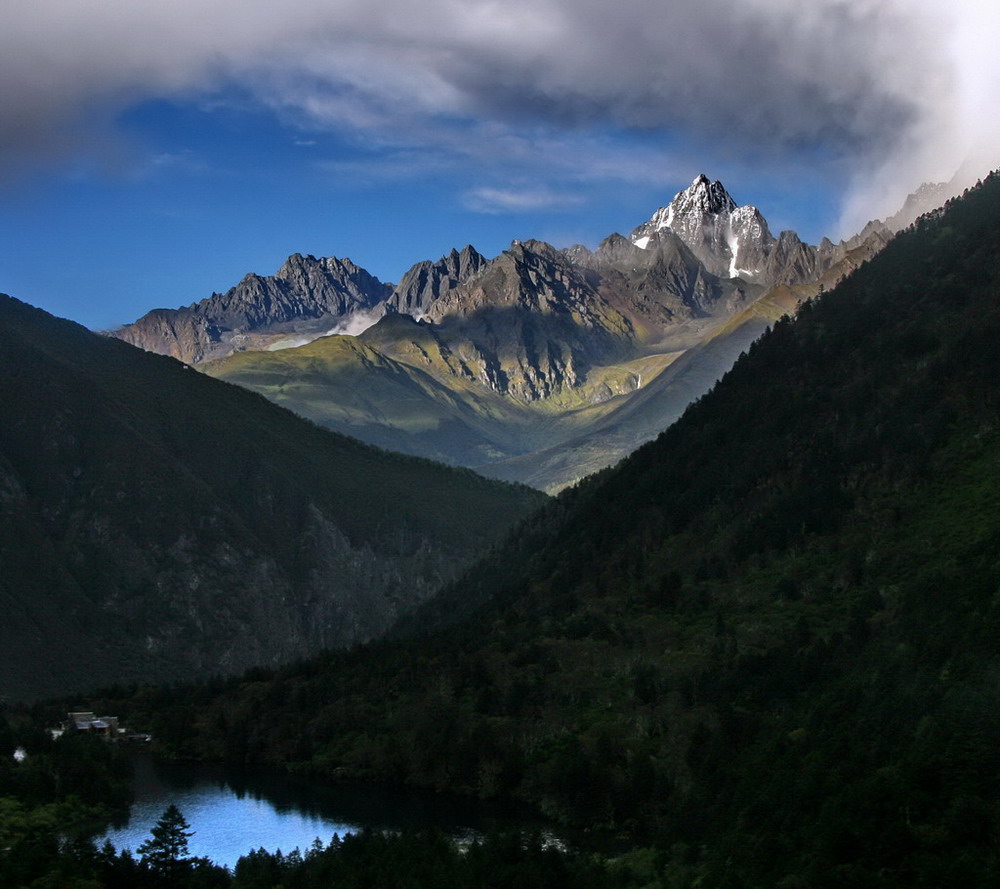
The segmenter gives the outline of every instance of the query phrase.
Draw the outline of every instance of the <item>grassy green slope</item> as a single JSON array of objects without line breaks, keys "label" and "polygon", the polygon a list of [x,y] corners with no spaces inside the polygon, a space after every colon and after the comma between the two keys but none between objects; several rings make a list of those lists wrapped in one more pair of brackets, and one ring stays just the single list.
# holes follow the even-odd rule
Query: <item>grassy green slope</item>
[{"label": "grassy green slope", "polygon": [[794,310],[795,300],[764,299],[726,326],[727,333],[684,352],[653,353],[628,361],[588,369],[586,380],[575,389],[527,404],[496,393],[456,368],[466,344],[400,316],[390,316],[360,337],[328,336],[298,348],[269,352],[243,352],[198,366],[206,374],[248,388],[332,430],[351,434],[379,446],[473,468],[487,476],[523,483],[551,493],[618,460],[673,422],[693,398],[704,393],[756,336],[783,311]]},{"label": "grassy green slope", "polygon": [[524,488],[500,487],[471,473],[385,452],[321,429],[245,390],[210,379],[176,362],[91,333],[6,297],[0,297],[0,352],[4,381],[0,391],[0,588],[8,621],[1,648],[6,693],[29,694],[121,678],[185,676],[283,659],[376,632],[539,502],[538,495]]},{"label": "grassy green slope", "polygon": [[587,418],[589,422],[579,424],[582,431],[553,446],[477,468],[491,477],[520,481],[542,490],[556,492],[624,458],[641,444],[654,438],[678,418],[692,401],[704,394],[728,370],[743,351],[781,316],[795,312],[800,296],[786,288],[776,288],[729,321],[715,332],[648,376],[643,373],[644,385],[629,397],[619,398],[599,415]]},{"label": "grassy green slope", "polygon": [[390,316],[361,337],[329,336],[291,350],[239,353],[198,367],[209,375],[250,389],[328,428],[354,435],[380,446],[479,469],[485,473],[493,461],[520,454],[530,463],[532,453],[572,438],[617,408],[626,396],[613,397],[613,392],[628,389],[634,376],[649,364],[652,375],[668,360],[656,356],[629,363],[592,369],[587,383],[571,394],[525,404],[503,396],[455,370],[463,345],[401,316]]},{"label": "grassy green slope", "polygon": [[524,446],[521,433],[529,433],[532,415],[518,405],[478,385],[447,374],[443,380],[425,370],[387,356],[355,336],[329,336],[298,348],[271,352],[245,352],[202,365],[198,368],[211,376],[246,387],[332,430],[355,435],[378,446],[458,464],[482,462],[502,454],[519,453]]},{"label": "grassy green slope", "polygon": [[[556,499],[506,546],[425,607],[422,634],[219,687],[198,709],[174,698],[175,711],[160,714],[167,743],[182,751],[268,761],[328,774],[352,774],[531,800],[555,818],[646,833],[661,847],[656,868],[664,885],[771,886],[961,886],[990,884],[1000,875],[997,686],[1000,669],[1000,407],[996,344],[1000,339],[1000,179],[995,177],[940,216],[905,233],[839,287],[776,327],[671,429],[618,466]],[[153,693],[133,705],[156,711],[167,702]],[[169,735],[169,725],[185,718],[195,730]]]}]

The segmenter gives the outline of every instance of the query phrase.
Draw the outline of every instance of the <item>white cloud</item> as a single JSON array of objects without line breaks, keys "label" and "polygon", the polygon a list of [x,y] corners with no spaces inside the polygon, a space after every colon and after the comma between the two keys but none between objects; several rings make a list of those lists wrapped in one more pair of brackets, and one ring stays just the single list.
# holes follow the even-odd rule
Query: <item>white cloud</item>
[{"label": "white cloud", "polygon": [[167,170],[181,170],[190,174],[204,173],[209,171],[209,166],[204,159],[189,150],[185,150],[178,152],[163,152],[150,157],[146,172],[153,172]]},{"label": "white cloud", "polygon": [[933,0],[900,0],[898,5],[919,16],[924,24],[920,43],[899,48],[901,52],[911,52],[914,59],[934,58],[933,75],[918,84],[902,82],[905,65],[889,70],[899,82],[895,87],[908,96],[916,111],[910,125],[902,129],[885,154],[873,153],[861,156],[843,209],[842,232],[851,232],[868,219],[893,213],[910,190],[923,181],[947,181],[957,174],[956,186],[960,189],[989,170],[1000,167],[1000,120],[995,111],[996,96],[1000,94],[1000,56],[996,51],[996,40],[1000,33],[1000,7],[990,0],[952,0],[946,5]]},{"label": "white cloud", "polygon": [[[873,212],[888,212],[905,192],[924,179],[945,177],[972,152],[985,152],[990,165],[999,135],[994,103],[1000,84],[1000,62],[993,43],[1000,30],[1000,8],[986,0],[700,0],[628,0],[614,5],[602,0],[385,0],[378,4],[356,0],[289,0],[280,4],[240,0],[9,0],[0,14],[0,177],[51,159],[102,149],[118,112],[149,97],[208,96],[235,85],[289,120],[352,132],[378,146],[424,159],[479,156],[511,167],[516,159],[540,172],[561,165],[563,176],[601,176],[596,131],[627,127],[697,134],[701,140],[778,165],[817,151],[853,170],[853,188],[845,206],[845,225]],[[606,142],[606,175],[613,177],[627,159],[613,140]],[[516,192],[498,188],[492,204],[513,203]],[[584,147],[551,154],[550,145],[578,142]],[[663,165],[677,165],[676,157],[665,147]]]},{"label": "white cloud", "polygon": [[525,188],[512,188],[478,187],[467,192],[463,197],[463,201],[468,208],[477,212],[493,214],[508,213],[517,213],[543,210],[564,209],[581,204],[581,198],[574,194],[560,194],[547,187]]},{"label": "white cloud", "polygon": [[347,316],[329,331],[325,336],[336,335],[358,336],[378,322],[384,316],[384,308],[380,307],[370,311],[357,311]]}]

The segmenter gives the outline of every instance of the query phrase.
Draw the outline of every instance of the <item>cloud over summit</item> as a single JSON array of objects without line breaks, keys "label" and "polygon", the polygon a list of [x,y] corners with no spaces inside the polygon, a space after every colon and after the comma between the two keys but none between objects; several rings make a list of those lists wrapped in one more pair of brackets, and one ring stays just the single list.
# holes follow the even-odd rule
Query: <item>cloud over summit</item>
[{"label": "cloud over summit", "polygon": [[697,6],[680,0],[630,0],[613,6],[604,0],[426,0],[422,3],[294,0],[279,4],[217,0],[134,3],[129,0],[22,0],[4,5],[0,18],[0,177],[41,160],[71,156],[90,140],[110,135],[116,114],[146,99],[223,95],[235,87],[294,124],[317,130],[328,128],[401,149],[464,151],[489,161],[488,150],[461,143],[490,127],[500,144],[517,141],[524,152],[523,165],[552,165],[542,143],[610,129],[663,133],[664,144],[713,145],[778,165],[805,156],[850,168],[854,190],[846,211],[860,215],[925,178],[948,176],[974,147],[997,145],[992,108],[1000,68],[989,45],[998,34],[999,12],[978,0],[954,0],[945,12],[932,0],[702,0]]}]

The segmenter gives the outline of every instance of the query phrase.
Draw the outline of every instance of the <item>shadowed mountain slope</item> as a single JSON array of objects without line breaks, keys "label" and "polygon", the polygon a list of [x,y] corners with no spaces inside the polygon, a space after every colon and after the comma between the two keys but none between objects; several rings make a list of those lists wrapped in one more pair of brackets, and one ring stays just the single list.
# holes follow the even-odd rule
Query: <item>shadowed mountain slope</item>
[{"label": "shadowed mountain slope", "polygon": [[886,242],[879,233],[860,240],[814,282],[791,285],[775,285],[744,309],[685,349],[631,364],[642,383],[631,393],[608,400],[599,416],[593,411],[578,424],[583,434],[566,435],[558,444],[478,467],[483,473],[496,478],[516,480],[544,490],[557,490],[603,469],[632,453],[639,443],[650,441],[679,418],[687,406],[710,390],[750,345],[781,317],[794,315],[801,303],[836,285],[841,279],[880,251]]},{"label": "shadowed mountain slope", "polygon": [[71,690],[114,680],[181,679],[272,663],[375,636],[541,501],[536,493],[414,458],[404,458],[320,429],[252,393],[211,379],[172,359],[151,355],[5,297],[0,297],[0,519],[0,591],[6,626],[0,642],[1,693],[20,697]]}]

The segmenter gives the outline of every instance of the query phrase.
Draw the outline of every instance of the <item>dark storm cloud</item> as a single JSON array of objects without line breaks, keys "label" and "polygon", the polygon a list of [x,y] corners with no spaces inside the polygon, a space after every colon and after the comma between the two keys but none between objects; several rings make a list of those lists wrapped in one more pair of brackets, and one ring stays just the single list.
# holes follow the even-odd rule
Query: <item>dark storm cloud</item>
[{"label": "dark storm cloud", "polygon": [[920,113],[914,98],[928,88],[944,60],[929,58],[922,43],[922,24],[903,17],[889,3],[851,11],[844,4],[758,3],[704,0],[698,4],[633,1],[624,8],[606,3],[542,4],[536,36],[529,16],[518,44],[487,46],[449,54],[435,64],[440,75],[483,107],[512,118],[526,115],[571,123],[610,121],[627,126],[696,129],[699,133],[743,139],[758,147],[795,147],[821,141],[852,151],[878,144]]}]

